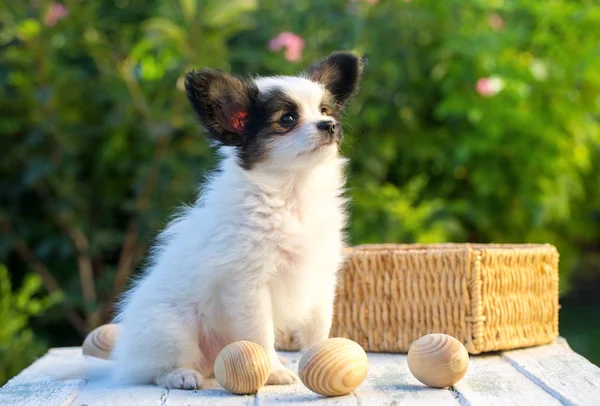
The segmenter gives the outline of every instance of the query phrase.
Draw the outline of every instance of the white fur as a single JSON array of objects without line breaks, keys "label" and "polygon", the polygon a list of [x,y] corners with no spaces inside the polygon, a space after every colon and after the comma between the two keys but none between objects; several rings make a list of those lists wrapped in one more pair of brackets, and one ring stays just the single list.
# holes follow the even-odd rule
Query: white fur
[{"label": "white fur", "polygon": [[152,256],[152,263],[125,298],[116,321],[124,325],[123,333],[113,352],[112,379],[124,383],[153,383],[173,388],[194,389],[200,387],[202,377],[211,374],[214,358],[224,345],[237,340],[250,340],[263,346],[271,359],[272,369],[268,384],[294,383],[297,378],[279,362],[274,349],[275,329],[298,331],[304,346],[309,346],[328,337],[331,324],[337,271],[342,261],[343,230],[345,223],[344,179],[343,175],[344,159],[338,156],[336,144],[316,149],[316,122],[328,118],[321,115],[319,106],[323,91],[322,86],[303,78],[258,78],[257,84],[261,93],[277,85],[298,102],[302,110],[302,121],[296,130],[274,143],[268,159],[247,172],[238,166],[233,148],[222,147],[220,168],[205,185],[203,194],[193,206],[186,208],[162,232]]}]

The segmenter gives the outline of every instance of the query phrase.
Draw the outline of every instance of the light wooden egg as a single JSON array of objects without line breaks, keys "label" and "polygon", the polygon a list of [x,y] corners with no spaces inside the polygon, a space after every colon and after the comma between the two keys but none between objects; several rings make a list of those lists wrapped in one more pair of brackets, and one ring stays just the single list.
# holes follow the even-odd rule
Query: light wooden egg
[{"label": "light wooden egg", "polygon": [[324,396],[340,396],[350,393],[364,381],[368,371],[368,358],[363,348],[353,341],[343,338],[331,338],[315,345],[308,350],[302,357],[299,364],[299,377],[306,387],[315,392]]},{"label": "light wooden egg", "polygon": [[408,353],[408,366],[414,377],[427,386],[438,388],[442,388],[454,385],[464,377],[468,369],[469,357],[466,349],[463,344],[451,336],[443,334],[429,334],[420,338],[413,343]]},{"label": "light wooden egg", "polygon": [[216,379],[221,386],[228,391],[234,394],[252,394],[257,392],[266,382],[270,373],[270,363],[265,350],[259,345],[255,343],[247,341],[240,341],[230,344],[221,350],[216,359],[214,365],[214,374]]},{"label": "light wooden egg", "polygon": [[109,359],[112,350],[122,331],[122,326],[115,324],[107,324],[98,327],[88,334],[84,341],[82,348],[82,354],[104,359]]}]

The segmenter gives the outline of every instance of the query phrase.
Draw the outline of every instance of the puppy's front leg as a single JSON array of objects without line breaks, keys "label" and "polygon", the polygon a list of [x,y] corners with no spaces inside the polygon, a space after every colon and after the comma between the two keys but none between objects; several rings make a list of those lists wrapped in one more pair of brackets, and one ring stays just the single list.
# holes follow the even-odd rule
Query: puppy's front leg
[{"label": "puppy's front leg", "polygon": [[332,323],[334,302],[335,298],[335,279],[328,281],[326,279],[321,287],[321,293],[318,301],[313,306],[311,313],[311,317],[299,328],[299,336],[302,349],[308,348],[323,340],[329,338]]},{"label": "puppy's front leg", "polygon": [[328,309],[314,308],[310,321],[302,326],[299,331],[300,342],[302,349],[306,349],[328,338],[331,329],[332,321],[332,312]]},{"label": "puppy's front leg", "polygon": [[271,372],[267,382],[268,385],[276,385],[291,384],[299,382],[297,375],[292,371],[283,366],[276,353],[274,345],[274,327],[272,315],[271,298],[268,289],[265,287],[251,291],[247,291],[240,295],[243,289],[237,290],[233,295],[229,295],[227,305],[232,324],[232,329],[234,333],[234,340],[246,340],[254,342],[262,346],[266,351],[271,364]]}]

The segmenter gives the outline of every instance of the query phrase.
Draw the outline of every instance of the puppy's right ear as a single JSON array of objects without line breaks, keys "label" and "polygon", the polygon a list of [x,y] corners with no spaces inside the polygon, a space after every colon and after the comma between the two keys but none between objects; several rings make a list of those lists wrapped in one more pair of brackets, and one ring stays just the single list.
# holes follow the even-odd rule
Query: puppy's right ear
[{"label": "puppy's right ear", "polygon": [[213,139],[226,146],[239,146],[243,144],[245,127],[252,104],[258,93],[258,89],[253,82],[244,80],[221,71],[207,68],[198,71],[193,71],[186,74],[185,79],[185,86],[188,98],[204,127]]}]

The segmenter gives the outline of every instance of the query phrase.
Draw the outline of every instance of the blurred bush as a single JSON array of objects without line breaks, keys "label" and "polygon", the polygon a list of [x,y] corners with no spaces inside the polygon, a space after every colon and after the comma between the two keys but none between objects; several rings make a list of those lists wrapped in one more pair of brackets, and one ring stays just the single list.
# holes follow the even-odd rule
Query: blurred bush
[{"label": "blurred bush", "polygon": [[44,353],[47,345],[34,336],[33,332],[28,326],[30,317],[39,315],[60,300],[59,295],[51,295],[40,298],[37,297],[42,287],[40,278],[33,275],[28,275],[20,289],[13,292],[7,268],[0,264],[0,386],[4,384],[8,379],[22,370],[36,358]]},{"label": "blurred bush", "polygon": [[[600,245],[600,43],[600,10],[592,0],[561,0],[539,3],[522,0],[437,1],[433,0],[336,0],[305,2],[282,0],[78,1],[15,0],[0,7],[0,137],[4,157],[0,162],[0,257],[13,271],[11,277],[19,283],[28,272],[39,273],[47,290],[64,294],[64,310],[53,310],[43,328],[49,335],[68,324],[81,335],[110,316],[115,298],[123,290],[130,275],[141,266],[150,241],[178,204],[192,200],[196,186],[215,161],[187,104],[181,76],[189,69],[210,66],[244,74],[297,73],[335,49],[354,49],[370,58],[361,92],[346,114],[345,152],[351,159],[349,180],[352,205],[351,242],[550,242],[561,251],[561,288],[567,292],[574,278],[589,283],[600,278],[597,250]],[[71,343],[81,340],[71,333]]]}]

